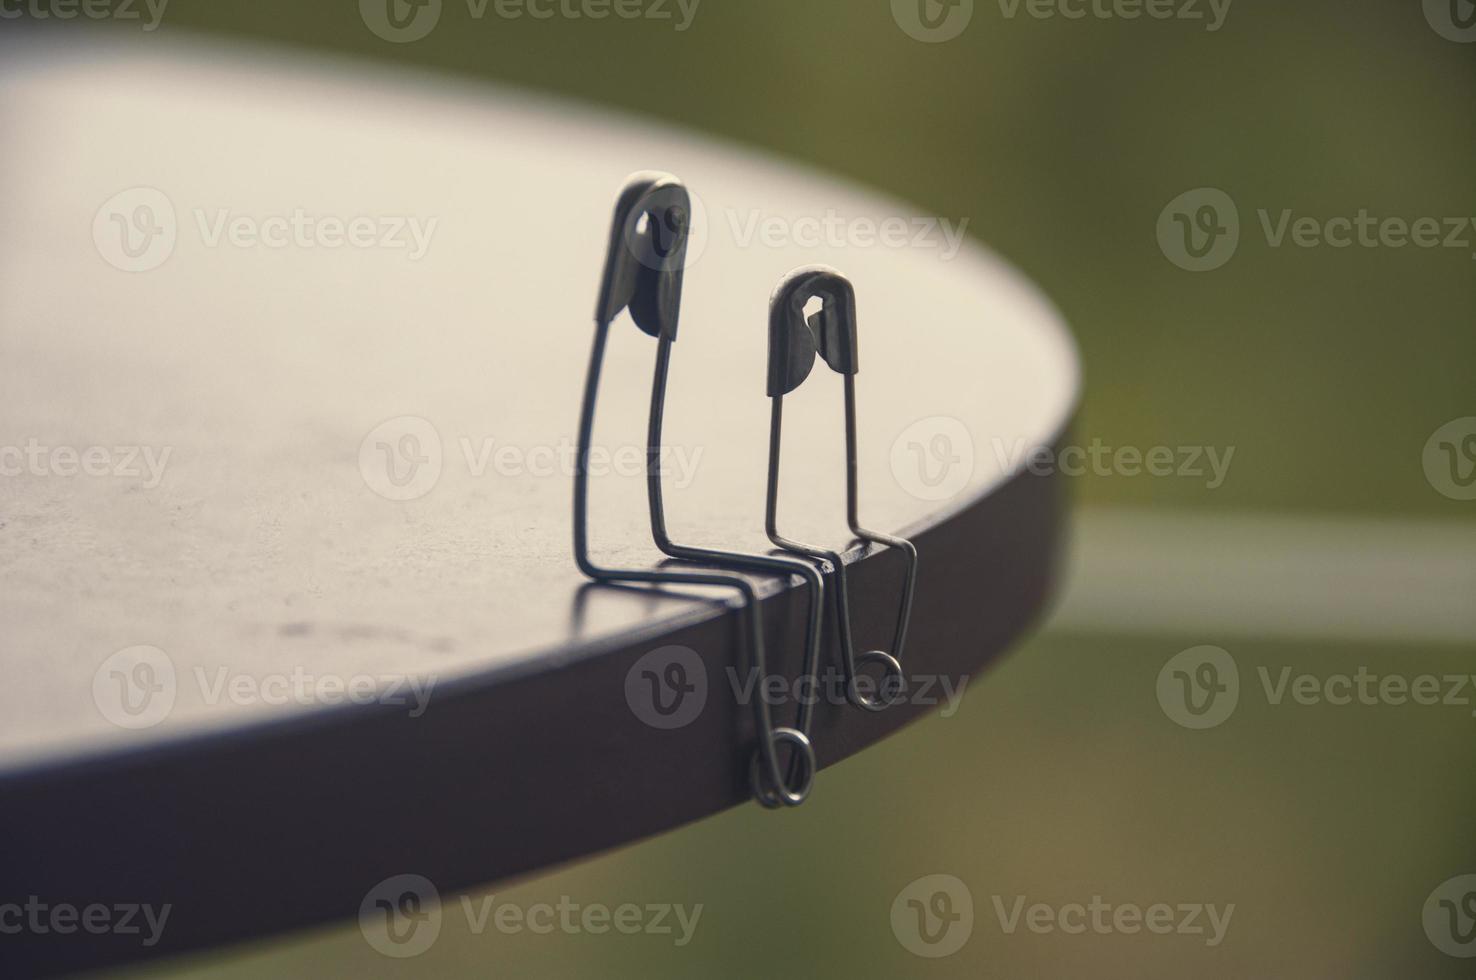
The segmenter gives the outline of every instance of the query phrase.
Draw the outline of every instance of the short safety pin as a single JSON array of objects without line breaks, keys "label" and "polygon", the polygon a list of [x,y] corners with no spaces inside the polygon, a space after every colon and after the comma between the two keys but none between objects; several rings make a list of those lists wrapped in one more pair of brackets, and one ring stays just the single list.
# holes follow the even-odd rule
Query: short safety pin
[{"label": "short safety pin", "polygon": [[[779,548],[831,563],[835,570],[835,598],[839,635],[852,701],[875,712],[901,699],[907,681],[900,662],[909,626],[917,572],[917,550],[910,541],[862,528],[858,514],[857,438],[855,399],[855,376],[859,370],[856,301],[853,285],[837,271],[816,265],[794,271],[781,282],[770,302],[768,393],[772,400],[766,527],[769,538]],[[851,634],[845,565],[839,553],[782,537],[778,530],[777,514],[784,396],[798,388],[812,372],[817,353],[844,379],[848,525],[858,539],[899,549],[906,556],[906,572],[892,653],[876,650],[856,656]],[[862,666],[880,662],[885,673],[878,691],[893,693],[870,698],[859,691],[857,679]],[[823,307],[807,319],[805,308],[816,297]]]}]

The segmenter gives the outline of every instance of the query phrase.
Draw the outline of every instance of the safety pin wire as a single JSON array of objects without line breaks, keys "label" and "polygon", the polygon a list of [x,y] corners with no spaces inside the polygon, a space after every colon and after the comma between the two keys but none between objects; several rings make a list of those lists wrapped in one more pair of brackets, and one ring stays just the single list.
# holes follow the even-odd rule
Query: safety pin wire
[{"label": "safety pin wire", "polygon": [[[661,433],[671,348],[677,333],[691,209],[689,195],[680,180],[668,174],[644,171],[629,178],[616,206],[596,317],[596,328],[581,407],[574,493],[574,547],[577,566],[592,580],[616,583],[661,583],[716,586],[737,590],[743,606],[738,621],[761,685],[769,678],[761,610],[758,594],[746,579],[735,574],[600,568],[588,554],[588,477],[596,404],[611,324],[624,310],[639,328],[658,339],[649,428],[647,479],[653,536],[663,551],[673,557],[800,577],[812,586],[804,669],[813,676],[817,665],[824,606],[824,578],[803,563],[676,546],[667,536],[661,492]],[[766,807],[797,806],[808,796],[817,767],[808,733],[812,717],[808,705],[801,703],[797,729],[777,728],[765,698],[753,699],[759,745],[749,771],[755,797]],[[777,749],[781,741],[793,747],[786,780]]]},{"label": "safety pin wire", "polygon": [[[851,701],[866,710],[880,711],[901,698],[907,681],[900,662],[910,624],[917,569],[917,551],[910,541],[862,528],[859,519],[858,457],[854,375],[856,371],[854,293],[848,281],[832,269],[815,267],[792,272],[776,291],[771,306],[770,393],[772,401],[769,468],[766,509],[766,531],[771,541],[779,548],[832,564],[835,577],[834,599],[840,643]],[[802,384],[820,354],[844,377],[848,524],[853,534],[866,542],[894,547],[904,554],[906,572],[891,655],[879,649],[856,655],[850,623],[849,591],[844,560],[837,552],[787,538],[778,531],[777,513],[782,446],[783,395]],[[894,697],[886,697],[885,677],[881,697],[868,697],[860,693],[858,679],[863,665],[880,662],[886,675],[895,680]],[[803,316],[805,300],[820,295],[827,307],[813,318]],[[832,319],[832,306],[842,307]]]},{"label": "safety pin wire", "polygon": [[[808,587],[808,625],[801,671],[814,686],[817,676],[824,611],[824,579],[812,565],[798,561],[686,546],[673,542],[666,529],[661,464],[665,403],[670,369],[671,339],[659,338],[648,428],[647,467],[648,499],[653,537],[659,549],[672,558],[789,577],[798,575]],[[798,805],[807,796],[815,774],[815,761],[809,737],[813,719],[813,699],[801,697],[795,728],[775,727],[765,698],[757,697],[761,710],[758,718],[765,755],[764,765],[772,782],[763,788],[753,772],[754,793],[761,804],[771,809],[781,804]],[[779,781],[776,742],[789,742],[795,750],[786,780]],[[763,684],[768,676],[767,664],[755,657],[759,684]]]},{"label": "safety pin wire", "polygon": [[891,704],[889,699],[865,697],[860,691],[858,681],[863,664],[880,663],[888,673],[898,678],[898,685],[904,682],[899,660],[881,651],[871,651],[857,656],[852,635],[845,561],[839,553],[785,537],[778,530],[777,514],[782,433],[783,395],[772,398],[769,475],[766,512],[766,532],[776,547],[828,563],[832,566],[835,582],[833,603],[849,698],[857,706],[873,712],[883,710]]},{"label": "safety pin wire", "polygon": [[856,537],[875,544],[893,547],[903,553],[906,566],[903,590],[891,654],[899,663],[902,659],[911,619],[918,567],[918,551],[912,541],[863,528],[859,519],[859,500],[857,419],[854,374],[848,374],[843,377],[847,458],[847,504],[848,526]]},{"label": "safety pin wire", "polygon": [[[767,676],[763,629],[758,596],[748,581],[737,575],[657,570],[608,569],[597,565],[589,558],[587,521],[589,457],[591,452],[595,407],[611,321],[601,321],[597,325],[581,410],[575,476],[574,513],[574,546],[576,563],[582,572],[591,579],[601,582],[692,585],[724,587],[736,590],[741,598],[740,641],[746,640],[756,669],[762,678]],[[789,790],[779,763],[771,712],[764,697],[755,697],[755,718],[759,731],[759,748],[753,768],[761,768],[773,787],[781,787],[778,798],[785,805],[800,805],[807,794]],[[780,804],[771,792],[756,793],[762,805],[772,808]],[[803,755],[806,744],[796,749]]]}]

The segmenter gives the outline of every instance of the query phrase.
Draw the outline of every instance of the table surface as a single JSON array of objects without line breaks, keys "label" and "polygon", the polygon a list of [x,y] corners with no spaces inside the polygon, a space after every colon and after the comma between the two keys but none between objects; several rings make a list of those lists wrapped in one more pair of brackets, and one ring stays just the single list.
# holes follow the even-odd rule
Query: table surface
[{"label": "table surface", "polygon": [[[586,587],[571,558],[569,459],[612,203],[627,173],[647,168],[680,174],[698,203],[667,409],[667,522],[678,541],[761,553],[769,406],[764,390],[770,290],[796,265],[832,264],[855,282],[860,316],[860,473],[864,522],[886,532],[943,530],[1018,481],[1024,449],[1058,439],[1074,411],[1080,383],[1074,345],[1051,306],[1030,284],[971,239],[953,256],[940,232],[913,243],[924,210],[742,149],[610,113],[438,77],[181,42],[63,44],[0,38],[0,166],[0,455],[0,604],[0,649],[15,684],[0,686],[0,778],[107,767],[180,746],[237,746],[230,738],[318,718],[338,689],[313,686],[322,679],[420,677],[452,693],[563,667],[731,615],[702,597]],[[591,524],[598,559],[631,568],[654,564],[640,471],[654,344],[623,317],[614,328],[595,437],[618,465],[593,482]],[[821,366],[786,403],[783,521],[793,535],[846,549],[840,379]],[[121,725],[109,691],[118,652],[143,646],[162,652],[173,677],[172,707],[145,727]],[[366,217],[381,236],[431,229],[427,249],[333,245],[332,223],[280,247],[250,242],[250,231]],[[173,229],[173,249],[155,269],[121,251],[120,223]],[[928,602],[962,586],[944,548],[919,588],[920,634],[947,618]],[[384,445],[426,457],[407,501],[388,479]],[[584,708],[567,686],[537,708],[573,728]],[[862,607],[894,602],[897,579],[857,582]],[[871,239],[887,219],[907,221],[909,247]],[[266,697],[268,678],[304,678],[307,695]],[[928,485],[917,467],[952,462],[942,487]],[[987,546],[957,527],[959,555]],[[1020,535],[1021,555],[1052,542]],[[1000,510],[999,534],[1023,522]]]},{"label": "table surface", "polygon": [[[764,392],[768,294],[790,268],[823,261],[845,271],[859,291],[862,369],[858,379],[863,515],[876,528],[893,532],[937,516],[999,485],[1020,449],[1053,438],[1075,400],[1074,350],[1051,308],[1028,284],[972,243],[947,262],[939,249],[769,246],[745,236],[753,222],[782,221],[803,237],[802,218],[905,218],[925,212],[740,150],[602,113],[418,77],[383,80],[274,66],[152,44],[69,57],[6,46],[0,203],[0,446],[110,450],[107,465],[138,476],[65,476],[67,462],[0,478],[0,619],[8,668],[29,682],[0,687],[0,765],[125,739],[154,740],[301,706],[207,701],[211,685],[179,683],[171,714],[148,730],[119,730],[94,703],[93,675],[114,652],[143,644],[167,653],[179,677],[289,674],[302,667],[328,675],[459,675],[515,665],[693,612],[691,601],[602,592],[573,614],[582,579],[570,559],[568,458],[591,334],[591,315],[614,196],[628,172],[655,166],[683,176],[702,206],[671,380],[666,435],[678,471],[668,478],[668,521],[677,540],[761,553],[768,408]],[[595,439],[615,455],[609,478],[593,480],[591,529],[602,560],[637,567],[653,563],[638,460],[642,449],[654,345],[625,319],[615,327]],[[787,401],[783,517],[794,535],[845,547],[839,379],[823,367]],[[221,217],[291,215],[435,220],[427,254],[413,261],[409,249],[209,246],[208,231]],[[92,235],[96,212],[116,193],[154,187],[172,202],[179,234],[172,257],[150,272],[121,272],[102,257]],[[425,497],[399,503],[379,496],[359,468],[360,446],[384,422],[408,417],[426,419],[443,448],[440,480]],[[934,502],[913,496],[891,468],[893,443],[917,421],[954,418],[972,435],[972,478],[955,496]],[[166,464],[156,486],[144,454],[130,463],[121,447],[139,447]]]}]

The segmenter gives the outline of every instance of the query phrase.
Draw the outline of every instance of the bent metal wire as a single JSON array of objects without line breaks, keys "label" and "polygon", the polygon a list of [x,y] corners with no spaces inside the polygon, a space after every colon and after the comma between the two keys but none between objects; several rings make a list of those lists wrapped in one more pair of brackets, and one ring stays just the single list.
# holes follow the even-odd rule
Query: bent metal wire
[{"label": "bent metal wire", "polygon": [[[768,676],[760,602],[752,586],[738,575],[664,570],[618,570],[599,567],[589,558],[587,521],[588,467],[596,402],[608,335],[613,320],[625,309],[640,329],[658,340],[648,431],[647,483],[653,536],[660,550],[675,558],[774,574],[801,576],[810,588],[809,614],[803,670],[814,682],[824,608],[822,576],[803,562],[686,547],[674,543],[666,532],[661,482],[662,427],[671,349],[677,335],[691,210],[689,194],[680,180],[668,174],[645,172],[630,177],[617,202],[596,315],[596,330],[581,409],[574,497],[574,553],[580,571],[595,581],[719,586],[736,589],[742,601],[741,622],[760,685]],[[765,808],[803,804],[812,787],[817,765],[809,735],[814,705],[801,703],[795,728],[776,727],[765,697],[753,698],[759,742],[749,773],[755,796]],[[785,742],[793,749],[789,766],[780,766],[778,746]]]},{"label": "bent metal wire", "polygon": [[[867,710],[879,711],[901,698],[907,682],[900,663],[909,626],[917,571],[918,552],[912,542],[862,528],[858,514],[858,497],[855,377],[859,370],[856,301],[853,286],[839,271],[816,265],[794,271],[778,285],[770,304],[768,393],[772,400],[766,527],[769,538],[779,548],[829,563],[834,567],[837,622],[851,700]],[[847,514],[850,531],[861,540],[898,549],[906,557],[906,573],[891,654],[877,649],[856,656],[851,633],[845,564],[839,553],[785,538],[779,533],[777,515],[784,396],[798,388],[811,373],[818,353],[832,369],[843,376],[847,473]],[[865,697],[856,683],[860,670],[867,664],[881,664],[884,675],[879,691],[892,691],[894,696]],[[821,309],[807,319],[804,309],[817,297],[822,303]]]}]

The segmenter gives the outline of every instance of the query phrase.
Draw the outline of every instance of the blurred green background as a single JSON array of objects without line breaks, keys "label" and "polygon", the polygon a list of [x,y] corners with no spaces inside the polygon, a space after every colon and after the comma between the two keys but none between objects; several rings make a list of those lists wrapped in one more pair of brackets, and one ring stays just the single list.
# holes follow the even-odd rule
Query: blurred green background
[{"label": "blurred green background", "polygon": [[[1006,17],[995,0],[979,0],[967,31],[947,43],[923,44],[900,30],[888,0],[703,0],[688,31],[660,21],[472,20],[462,0],[447,0],[440,27],[418,43],[389,44],[368,31],[353,1],[172,0],[160,31],[190,29],[527,85],[754,144],[880,188],[936,215],[970,218],[970,229],[1039,282],[1074,326],[1088,371],[1078,438],[1120,446],[1236,446],[1230,479],[1212,491],[1202,481],[1083,477],[1075,487],[1086,525],[1104,507],[1216,515],[1267,512],[1395,527],[1416,519],[1469,529],[1476,504],[1447,499],[1425,479],[1421,453],[1437,427],[1476,413],[1476,267],[1471,248],[1270,248],[1255,215],[1476,216],[1476,47],[1441,38],[1416,1],[1236,0],[1217,32],[1196,21]],[[1476,641],[1345,642],[1286,636],[1244,621],[1234,633],[1047,627],[973,687],[956,717],[931,719],[821,776],[823,789],[801,810],[775,815],[753,806],[495,894],[499,902],[703,903],[705,913],[689,946],[659,936],[475,935],[452,913],[435,948],[414,961],[388,961],[367,948],[354,923],[169,964],[166,976],[868,977],[1470,977],[1472,963],[1442,956],[1424,936],[1419,910],[1436,884],[1476,869],[1476,719],[1463,707],[1273,708],[1254,696],[1221,728],[1191,733],[1168,720],[1154,696],[1159,669],[1179,650],[1211,642],[1231,649],[1249,686],[1257,666],[1349,674],[1364,664],[1408,674],[1476,671]],[[1205,902],[1237,906],[1226,940],[1212,949],[1198,936],[1003,934],[990,904],[992,895],[1036,901]],[[1244,232],[1236,258],[1215,272],[1189,274],[1165,260],[1154,233],[1161,210],[1180,193],[1209,185],[1238,203]],[[977,917],[969,944],[948,959],[917,959],[892,936],[891,902],[910,881],[939,872],[969,883]]]}]

